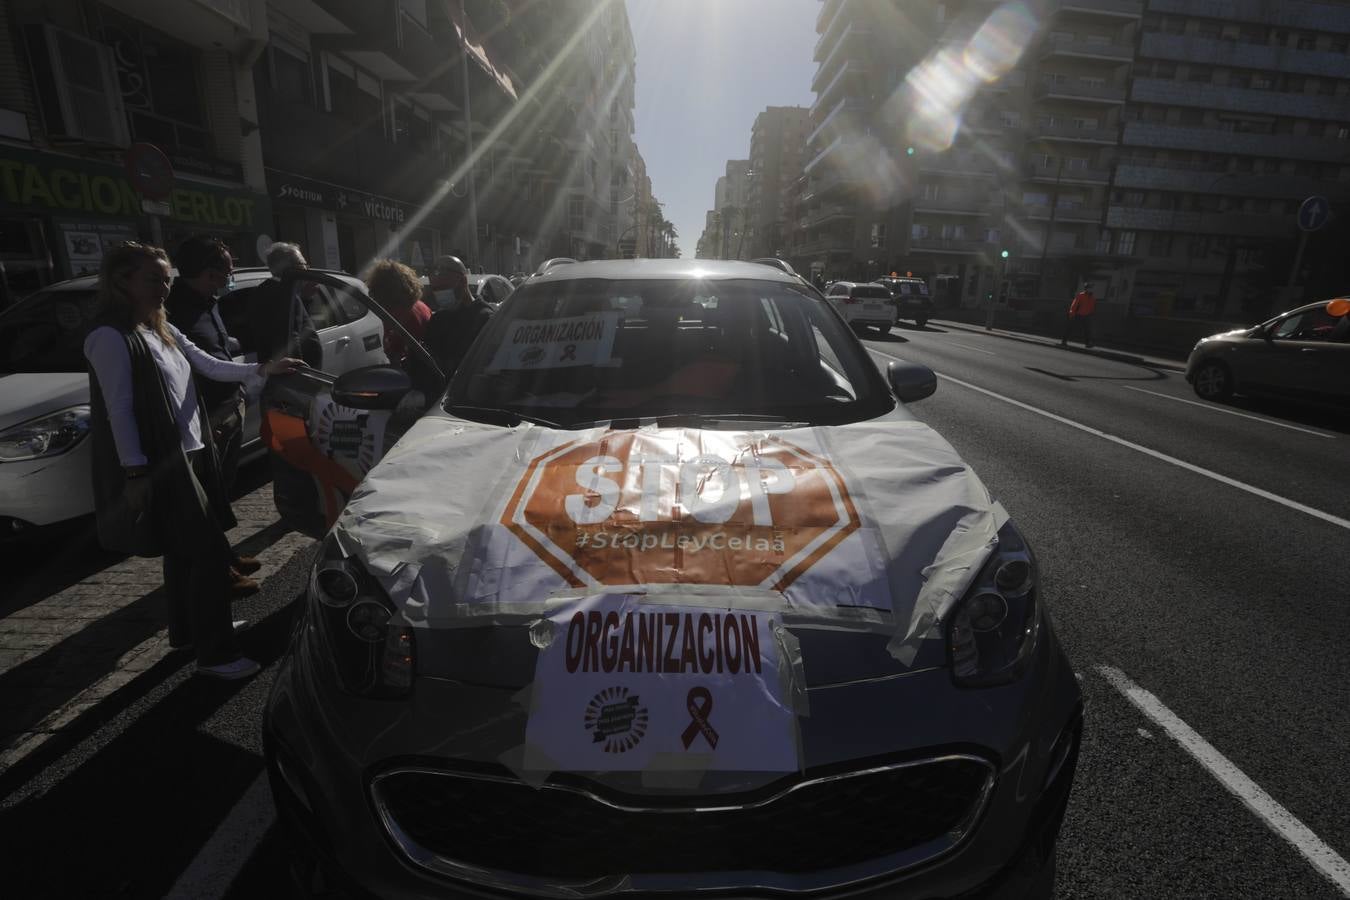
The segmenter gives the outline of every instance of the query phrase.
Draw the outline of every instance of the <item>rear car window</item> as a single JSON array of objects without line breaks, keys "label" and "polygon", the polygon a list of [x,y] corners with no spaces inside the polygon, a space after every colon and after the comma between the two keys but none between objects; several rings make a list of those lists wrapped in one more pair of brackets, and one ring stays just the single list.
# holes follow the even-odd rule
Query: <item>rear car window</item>
[{"label": "rear car window", "polygon": [[891,299],[891,294],[886,288],[879,285],[863,285],[853,288],[852,295],[857,298],[872,299]]}]

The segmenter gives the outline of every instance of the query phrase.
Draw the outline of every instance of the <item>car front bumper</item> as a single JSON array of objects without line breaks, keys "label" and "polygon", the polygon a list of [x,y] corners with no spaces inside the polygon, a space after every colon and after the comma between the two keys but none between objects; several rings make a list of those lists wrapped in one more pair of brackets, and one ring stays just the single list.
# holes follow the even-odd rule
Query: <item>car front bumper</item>
[{"label": "car front bumper", "polygon": [[64,453],[43,459],[0,463],[0,519],[22,523],[19,527],[10,526],[10,534],[0,534],[0,539],[19,537],[30,528],[53,525],[90,514],[94,511],[90,441],[84,440]]},{"label": "car front bumper", "polygon": [[[1080,731],[1081,703],[1075,678],[1048,628],[1032,666],[1016,683],[977,691],[954,688],[947,670],[932,669],[892,678],[810,690],[810,716],[799,720],[807,774],[879,759],[879,747],[887,759],[926,759],[958,753],[986,760],[992,775],[987,797],[968,831],[951,847],[897,870],[893,865],[863,865],[802,878],[747,878],[745,873],[683,871],[677,876],[634,876],[585,893],[625,897],[685,894],[695,890],[730,890],[739,896],[886,897],[943,898],[1021,895],[1013,889],[1051,853],[1072,780]],[[374,896],[397,898],[499,896],[501,890],[560,897],[575,889],[509,876],[506,882],[485,869],[461,879],[407,853],[405,839],[383,825],[371,785],[383,773],[410,763],[453,771],[483,771],[511,753],[510,741],[496,744],[483,729],[461,726],[457,737],[445,738],[449,723],[497,720],[492,733],[523,733],[524,713],[512,698],[516,691],[419,678],[407,702],[360,701],[324,687],[325,674],[302,639],[281,669],[265,716],[264,737],[278,813],[288,830],[333,879]],[[662,822],[653,816],[652,840],[660,840]],[[574,833],[563,827],[555,839],[566,843]],[[905,816],[905,803],[897,802],[895,816]],[[502,725],[515,715],[519,726]]]}]

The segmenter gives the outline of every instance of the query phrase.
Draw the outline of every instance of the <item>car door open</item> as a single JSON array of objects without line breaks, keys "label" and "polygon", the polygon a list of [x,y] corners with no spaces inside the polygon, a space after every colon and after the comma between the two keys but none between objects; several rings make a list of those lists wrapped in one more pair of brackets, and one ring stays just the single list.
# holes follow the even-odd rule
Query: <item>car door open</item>
[{"label": "car door open", "polygon": [[382,320],[385,328],[401,332],[413,361],[410,374],[386,365],[360,367],[338,376],[305,367],[289,375],[270,377],[262,395],[261,436],[271,455],[276,507],[287,525],[314,538],[326,533],[363,477],[444,389],[446,379],[428,352],[393,317],[366,294],[328,274],[312,270],[295,270],[282,277],[283,288],[292,295],[316,286],[345,290],[349,299],[360,303]]}]

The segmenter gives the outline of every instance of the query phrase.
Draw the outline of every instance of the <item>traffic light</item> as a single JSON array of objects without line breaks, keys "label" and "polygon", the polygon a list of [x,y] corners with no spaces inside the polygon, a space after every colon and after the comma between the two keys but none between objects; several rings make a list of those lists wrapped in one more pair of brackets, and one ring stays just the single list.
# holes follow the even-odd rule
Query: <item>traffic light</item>
[{"label": "traffic light", "polygon": [[1008,250],[1005,249],[1001,251],[1000,255],[1002,259],[1008,259],[1010,254]]},{"label": "traffic light", "polygon": [[911,157],[915,155],[916,151],[914,146],[908,146],[906,149],[906,155]]}]

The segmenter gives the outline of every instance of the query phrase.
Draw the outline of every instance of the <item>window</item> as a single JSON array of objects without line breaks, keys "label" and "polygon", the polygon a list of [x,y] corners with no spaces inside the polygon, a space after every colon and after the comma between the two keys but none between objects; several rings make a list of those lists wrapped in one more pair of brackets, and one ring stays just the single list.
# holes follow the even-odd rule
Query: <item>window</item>
[{"label": "window", "polygon": [[1266,73],[1253,73],[1251,80],[1251,88],[1261,90],[1269,90],[1273,89],[1274,83],[1272,78]]},{"label": "window", "polygon": [[1331,53],[1341,55],[1345,54],[1350,51],[1350,38],[1342,36],[1333,36],[1330,40],[1328,50]]},{"label": "window", "polygon": [[1211,68],[1204,66],[1192,65],[1188,67],[1187,76],[1187,81],[1197,83],[1210,83],[1214,75]]},{"label": "window", "polygon": [[911,225],[911,239],[924,239],[928,238],[930,233],[927,225],[915,223]]},{"label": "window", "polygon": [[1327,314],[1324,306],[1287,316],[1276,325],[1271,334],[1274,339],[1305,341],[1323,341],[1330,340],[1334,331],[1340,320]]},{"label": "window", "polygon": [[961,224],[944,224],[941,228],[941,235],[943,239],[956,240],[962,240],[966,238],[965,226]]},{"label": "window", "polygon": [[1216,21],[1203,21],[1198,24],[1197,31],[1197,35],[1207,38],[1216,39],[1221,35],[1222,29],[1221,25]]},{"label": "window", "polygon": [[1164,232],[1155,232],[1151,235],[1149,248],[1151,256],[1166,257],[1171,256],[1173,247],[1173,234]]},{"label": "window", "polygon": [[1108,229],[1102,229],[1098,234],[1096,252],[1104,254],[1110,252],[1112,240],[1112,232]]},{"label": "window", "polygon": [[1122,202],[1124,206],[1131,207],[1143,207],[1145,200],[1145,193],[1141,191],[1125,191],[1122,196]]},{"label": "window", "polygon": [[1296,47],[1300,50],[1316,50],[1316,35],[1302,33],[1298,35]]},{"label": "window", "polygon": [[1068,171],[1083,171],[1089,169],[1090,159],[1082,157],[1068,157],[1065,161],[1065,169]]},{"label": "window", "polygon": [[313,104],[313,80],[308,58],[274,42],[269,46],[269,77],[273,91],[283,99],[308,106]]},{"label": "window", "polygon": [[1022,204],[1025,206],[1049,206],[1049,194],[1041,192],[1024,192],[1022,196]]},{"label": "window", "polygon": [[875,248],[884,248],[886,244],[886,224],[879,222],[873,224],[871,228],[871,246]]},{"label": "window", "polygon": [[1182,125],[1197,126],[1204,124],[1204,111],[1199,109],[1186,108],[1181,110],[1179,121]]},{"label": "window", "polygon": [[1132,255],[1134,251],[1136,239],[1136,231],[1127,230],[1119,233],[1117,244],[1117,255]]}]

